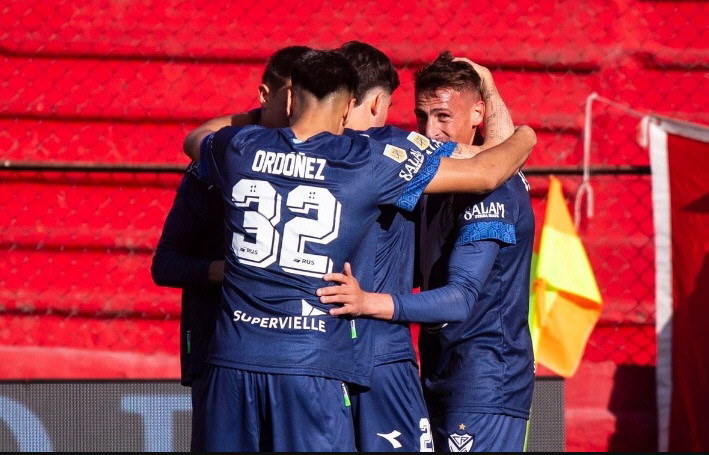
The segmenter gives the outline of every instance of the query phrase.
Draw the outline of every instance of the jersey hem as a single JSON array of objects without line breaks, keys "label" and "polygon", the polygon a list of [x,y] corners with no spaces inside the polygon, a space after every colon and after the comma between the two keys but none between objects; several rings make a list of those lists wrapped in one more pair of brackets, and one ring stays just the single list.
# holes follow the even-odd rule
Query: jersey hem
[{"label": "jersey hem", "polygon": [[494,406],[465,406],[455,405],[453,406],[448,406],[444,409],[436,408],[434,405],[431,410],[431,416],[436,416],[444,414],[460,412],[464,412],[486,414],[498,414],[507,415],[513,417],[523,418],[528,420],[530,415],[529,411],[524,411],[517,409]]},{"label": "jersey hem", "polygon": [[375,356],[374,359],[374,366],[392,363],[408,361],[415,362],[413,363],[418,364],[417,360],[414,354],[408,353],[402,353],[400,354],[390,354]]},{"label": "jersey hem", "polygon": [[354,384],[367,387],[371,385],[371,377],[362,376],[339,371],[310,368],[296,367],[291,368],[262,365],[256,365],[219,359],[212,359],[207,362],[215,366],[242,370],[260,373],[309,376],[314,376],[335,379]]}]

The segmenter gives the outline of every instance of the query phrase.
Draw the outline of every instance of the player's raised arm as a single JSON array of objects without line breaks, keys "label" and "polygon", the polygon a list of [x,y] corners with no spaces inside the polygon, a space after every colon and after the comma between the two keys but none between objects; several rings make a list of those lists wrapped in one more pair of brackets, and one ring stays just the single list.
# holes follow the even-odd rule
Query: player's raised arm
[{"label": "player's raised arm", "polygon": [[224,127],[232,125],[232,118],[235,116],[229,115],[211,119],[193,130],[185,137],[183,144],[183,152],[194,161],[199,161],[200,157],[200,146],[203,139],[210,134]]},{"label": "player's raised arm", "polygon": [[[516,128],[512,136],[500,144],[477,154],[473,158],[463,159],[441,158],[440,167],[435,175],[424,191],[428,194],[435,193],[483,193],[492,191],[503,183],[522,167],[536,144],[536,133],[529,127],[524,125]],[[474,147],[467,145],[459,144],[455,147],[464,149]]]},{"label": "player's raised arm", "polygon": [[460,61],[469,64],[477,72],[481,79],[481,98],[485,105],[485,111],[483,124],[484,138],[482,149],[486,149],[499,144],[511,136],[514,132],[514,124],[508,109],[504,101],[500,95],[494,82],[493,76],[489,69],[466,58],[456,58],[452,61]]}]

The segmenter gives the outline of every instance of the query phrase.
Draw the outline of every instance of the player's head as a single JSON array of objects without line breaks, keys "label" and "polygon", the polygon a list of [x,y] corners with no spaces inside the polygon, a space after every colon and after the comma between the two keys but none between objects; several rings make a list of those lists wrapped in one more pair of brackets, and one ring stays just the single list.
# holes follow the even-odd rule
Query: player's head
[{"label": "player's head", "polygon": [[368,44],[358,41],[350,41],[343,44],[339,50],[349,61],[356,70],[359,81],[355,94],[356,101],[355,106],[348,119],[347,127],[358,130],[364,130],[374,126],[384,126],[388,115],[392,95],[400,83],[397,71],[391,61],[383,52]]},{"label": "player's head", "polygon": [[355,70],[345,57],[337,51],[311,50],[306,53],[294,63],[291,75],[292,85],[289,91],[288,111],[291,125],[296,122],[306,120],[312,123],[320,123],[323,127],[323,131],[329,131],[338,134],[342,132],[350,110],[354,104],[354,93],[357,87],[358,80]]},{"label": "player's head", "polygon": [[288,117],[286,112],[287,98],[287,91],[291,84],[290,77],[294,62],[304,54],[311,49],[305,46],[289,46],[278,50],[270,57],[262,76],[262,83],[258,86],[259,99],[261,106],[261,117],[260,124],[267,127],[283,127],[288,126]]},{"label": "player's head", "polygon": [[415,74],[415,109],[418,131],[422,134],[440,141],[454,141],[468,144],[472,143],[477,128],[483,119],[485,106],[481,98],[481,78],[468,63],[453,61],[453,55],[448,51],[444,51],[431,63],[418,70]]}]

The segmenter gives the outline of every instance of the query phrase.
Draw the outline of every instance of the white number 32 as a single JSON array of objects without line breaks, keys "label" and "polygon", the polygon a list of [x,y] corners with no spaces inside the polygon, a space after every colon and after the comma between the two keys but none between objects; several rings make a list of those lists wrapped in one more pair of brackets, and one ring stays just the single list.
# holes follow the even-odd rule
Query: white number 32
[{"label": "white number 32", "polygon": [[279,264],[285,271],[296,274],[319,277],[332,271],[333,261],[329,257],[305,252],[306,242],[326,244],[337,238],[339,232],[341,205],[327,188],[300,185],[288,193],[285,206],[293,213],[306,215],[312,210],[317,212],[317,219],[296,216],[285,224],[282,231],[283,242],[277,226],[281,218],[282,197],[269,182],[261,180],[242,179],[232,188],[232,200],[237,207],[250,207],[255,203],[255,210],[246,210],[243,223],[244,230],[250,234],[253,240],[248,240],[243,234],[235,233],[232,240],[232,248],[239,261],[243,264],[264,268],[274,263],[277,259],[280,244],[280,259]]}]

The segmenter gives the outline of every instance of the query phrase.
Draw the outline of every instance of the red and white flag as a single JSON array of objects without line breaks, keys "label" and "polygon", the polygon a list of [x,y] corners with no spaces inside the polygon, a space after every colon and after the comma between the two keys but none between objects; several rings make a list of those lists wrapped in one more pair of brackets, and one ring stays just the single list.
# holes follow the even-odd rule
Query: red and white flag
[{"label": "red and white flag", "polygon": [[658,441],[660,451],[709,451],[709,321],[709,128],[665,119],[647,118],[652,178],[652,193],[655,234],[657,366]]}]

